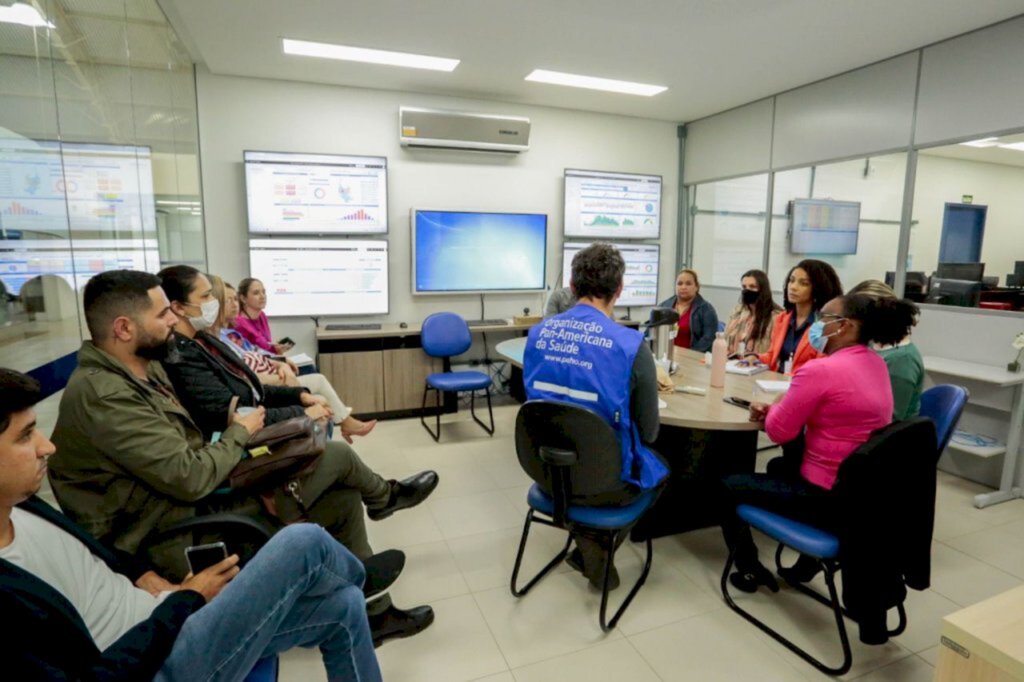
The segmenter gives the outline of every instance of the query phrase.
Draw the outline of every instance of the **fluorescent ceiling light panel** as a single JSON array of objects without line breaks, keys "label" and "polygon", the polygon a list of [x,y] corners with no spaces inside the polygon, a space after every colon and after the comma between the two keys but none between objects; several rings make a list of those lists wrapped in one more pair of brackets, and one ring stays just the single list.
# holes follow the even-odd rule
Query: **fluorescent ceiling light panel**
[{"label": "fluorescent ceiling light panel", "polygon": [[1002,144],[998,145],[1000,148],[1007,149],[1024,152],[1024,142],[1015,142],[1017,143]]},{"label": "fluorescent ceiling light panel", "polygon": [[525,80],[544,83],[628,94],[647,96],[656,95],[669,89],[665,86],[653,85],[552,71],[536,69],[524,78]]},{"label": "fluorescent ceiling light panel", "polygon": [[992,147],[998,145],[998,137],[988,137],[980,139],[961,143],[958,143],[963,146],[968,146],[982,148]]},{"label": "fluorescent ceiling light panel", "polygon": [[0,6],[0,23],[9,23],[41,28],[56,28],[55,25],[47,21],[36,8],[24,3],[17,2],[9,6]]},{"label": "fluorescent ceiling light panel", "polygon": [[388,65],[451,72],[456,68],[460,60],[388,51],[290,39],[282,39],[283,49],[286,54]]}]

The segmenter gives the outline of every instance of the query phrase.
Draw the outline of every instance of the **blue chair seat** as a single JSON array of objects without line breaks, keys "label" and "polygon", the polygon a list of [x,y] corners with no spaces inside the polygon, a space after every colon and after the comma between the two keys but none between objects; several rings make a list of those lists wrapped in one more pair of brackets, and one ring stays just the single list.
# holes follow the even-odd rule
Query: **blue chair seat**
[{"label": "blue chair seat", "polygon": [[427,385],[441,391],[457,391],[478,390],[488,388],[492,382],[488,375],[478,371],[460,371],[456,372],[436,373],[428,376],[426,380]]},{"label": "blue chair seat", "polygon": [[787,546],[804,554],[823,559],[836,559],[839,554],[839,541],[836,536],[821,530],[751,505],[739,505],[736,510],[737,515],[748,524]]},{"label": "blue chair seat", "polygon": [[278,658],[275,656],[265,658],[261,659],[247,676],[244,682],[275,682],[278,678]]},{"label": "blue chair seat", "polygon": [[[633,523],[649,508],[656,498],[656,490],[649,490],[628,506],[616,507],[569,506],[566,517],[570,522],[594,528],[610,529],[627,527]],[[530,507],[539,512],[551,516],[554,512],[554,500],[535,483],[529,490],[527,500]]]}]

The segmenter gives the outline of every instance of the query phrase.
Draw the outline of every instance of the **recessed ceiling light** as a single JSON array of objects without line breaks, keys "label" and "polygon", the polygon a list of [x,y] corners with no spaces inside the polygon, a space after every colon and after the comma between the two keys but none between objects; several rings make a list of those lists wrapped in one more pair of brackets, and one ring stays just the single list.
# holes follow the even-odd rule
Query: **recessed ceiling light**
[{"label": "recessed ceiling light", "polygon": [[963,146],[968,146],[982,148],[992,147],[998,145],[998,137],[988,137],[980,139],[961,143],[958,143]]},{"label": "recessed ceiling light", "polygon": [[1002,144],[998,145],[1000,148],[1007,149],[1024,152],[1024,142],[1017,142],[1015,143]]},{"label": "recessed ceiling light", "polygon": [[665,86],[653,85],[552,71],[537,69],[525,77],[525,80],[574,87],[645,96],[651,96],[656,95],[669,89]]},{"label": "recessed ceiling light", "polygon": [[55,25],[47,21],[36,8],[24,3],[17,2],[9,6],[0,6],[0,23],[9,23],[22,25],[32,27],[43,27],[53,29]]},{"label": "recessed ceiling light", "polygon": [[451,72],[459,64],[460,60],[348,46],[289,39],[282,39],[283,49],[286,54],[370,63]]}]

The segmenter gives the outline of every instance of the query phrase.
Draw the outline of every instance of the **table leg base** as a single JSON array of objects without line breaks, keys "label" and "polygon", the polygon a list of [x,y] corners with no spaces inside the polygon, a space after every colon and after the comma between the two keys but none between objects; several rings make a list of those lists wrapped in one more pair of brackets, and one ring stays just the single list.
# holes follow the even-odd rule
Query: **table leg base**
[{"label": "table leg base", "polygon": [[987,493],[983,493],[979,494],[974,497],[974,507],[981,509],[1004,502],[1024,497],[1024,491],[1020,488],[1013,488],[1009,490],[999,490]]}]

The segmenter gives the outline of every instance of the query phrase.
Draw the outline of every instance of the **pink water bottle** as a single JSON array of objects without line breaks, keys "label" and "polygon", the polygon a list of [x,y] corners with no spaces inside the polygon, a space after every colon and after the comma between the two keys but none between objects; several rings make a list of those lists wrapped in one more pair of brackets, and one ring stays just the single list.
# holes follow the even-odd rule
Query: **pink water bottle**
[{"label": "pink water bottle", "polygon": [[727,355],[727,343],[722,332],[717,332],[715,340],[712,346],[712,360],[710,386],[716,388],[724,387],[726,371]]}]

